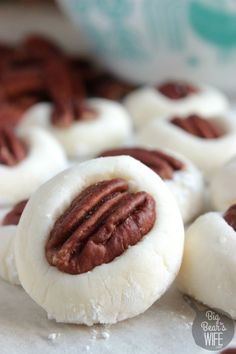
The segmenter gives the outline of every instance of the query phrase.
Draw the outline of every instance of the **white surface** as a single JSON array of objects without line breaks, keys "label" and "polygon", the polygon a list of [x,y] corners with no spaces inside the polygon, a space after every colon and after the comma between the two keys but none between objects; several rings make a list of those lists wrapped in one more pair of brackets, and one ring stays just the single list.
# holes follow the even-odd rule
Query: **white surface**
[{"label": "white surface", "polygon": [[[34,354],[81,354],[85,353],[98,354],[153,354],[191,354],[210,353],[196,346],[191,333],[191,325],[194,318],[193,310],[184,302],[180,293],[174,289],[170,289],[168,293],[143,314],[133,319],[127,320],[108,327],[100,326],[87,327],[76,325],[69,325],[59,324],[53,321],[47,319],[46,312],[33,302],[25,292],[19,287],[15,287],[0,280],[0,340],[1,354],[32,354],[32,349]],[[57,334],[55,339],[52,341],[53,334]]]}]

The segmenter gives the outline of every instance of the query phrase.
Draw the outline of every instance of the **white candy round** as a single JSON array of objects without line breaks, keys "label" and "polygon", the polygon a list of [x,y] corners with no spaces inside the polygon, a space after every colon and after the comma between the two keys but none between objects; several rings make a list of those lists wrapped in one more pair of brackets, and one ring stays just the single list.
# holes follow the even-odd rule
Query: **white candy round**
[{"label": "white candy round", "polygon": [[3,206],[13,204],[26,199],[43,183],[56,174],[67,168],[67,159],[61,147],[55,139],[48,133],[38,128],[27,128],[29,129],[20,130],[18,135],[25,143],[27,147],[27,155],[21,162],[14,166],[7,166],[0,163],[0,174],[1,178],[0,189],[0,205]]},{"label": "white candy round", "polygon": [[236,190],[235,186],[236,180],[236,156],[229,161],[219,169],[210,182],[210,195],[211,201],[213,206],[216,210],[221,211],[225,210],[232,205],[236,203]]},{"label": "white candy round", "polygon": [[[138,161],[128,156],[99,158],[82,163],[60,174],[42,186],[32,197],[28,203],[21,218],[15,242],[15,257],[20,280],[27,293],[40,305],[47,311],[49,317],[59,322],[78,323],[89,325],[96,323],[112,323],[132,317],[143,312],[149,307],[165,292],[176,276],[179,269],[182,257],[184,235],[182,219],[175,201],[165,184],[154,172]],[[73,199],[83,190],[90,185],[105,179],[110,179],[120,177],[127,180],[131,191],[145,191],[151,194],[156,202],[157,218],[153,227],[137,244],[129,248],[120,256],[116,258],[110,263],[101,265],[86,273],[75,275],[60,272],[57,268],[50,266],[45,258],[45,245],[56,220],[68,207]]]},{"label": "white candy round", "polygon": [[231,119],[224,117],[212,118],[211,121],[219,125],[225,132],[224,136],[214,139],[203,139],[193,135],[176,126],[170,122],[170,116],[168,120],[162,120],[156,119],[149,123],[137,136],[137,143],[146,147],[159,148],[166,148],[171,149],[185,156],[191,160],[200,168],[207,179],[210,179],[213,174],[229,159],[236,154],[236,123]]},{"label": "white candy round", "polygon": [[17,225],[3,225],[2,223],[5,216],[10,210],[6,208],[0,210],[0,277],[4,280],[15,285],[19,285],[20,284],[15,264],[14,249],[14,241],[16,233]]},{"label": "white candy round", "polygon": [[129,94],[124,101],[125,106],[133,119],[134,124],[137,128],[141,128],[154,118],[161,118],[165,119],[170,116],[177,115],[188,115],[194,113],[210,118],[213,116],[224,115],[229,107],[229,103],[225,95],[216,89],[206,85],[195,85],[199,88],[199,92],[191,94],[185,98],[179,99],[171,99],[165,96],[154,87],[149,86],[138,89]]},{"label": "white candy round", "polygon": [[235,296],[236,288],[236,280],[235,278],[236,264],[235,250],[236,246],[236,234],[233,228],[226,222],[221,214],[216,212],[211,212],[199,217],[189,228],[186,235],[183,261],[178,278],[178,283],[180,290],[209,306],[224,311],[236,319],[236,300]]},{"label": "white candy round", "polygon": [[175,171],[173,175],[173,178],[169,180],[165,180],[166,184],[175,197],[181,213],[183,220],[185,224],[189,223],[192,219],[200,214],[204,208],[205,204],[205,187],[203,177],[201,173],[194,165],[191,161],[183,156],[184,155],[177,154],[170,150],[161,149],[169,155],[174,157],[183,162],[185,166],[183,170]]},{"label": "white candy round", "polygon": [[23,126],[39,126],[48,130],[55,136],[62,145],[70,158],[82,157],[91,157],[98,154],[101,151],[108,148],[119,146],[125,142],[129,137],[131,133],[131,122],[128,114],[121,104],[104,99],[96,98],[86,100],[87,104],[98,113],[98,116],[88,121],[82,121],[74,122],[69,128],[60,128],[52,125],[50,119],[52,111],[52,105],[45,103],[36,104],[26,112],[21,124]]}]

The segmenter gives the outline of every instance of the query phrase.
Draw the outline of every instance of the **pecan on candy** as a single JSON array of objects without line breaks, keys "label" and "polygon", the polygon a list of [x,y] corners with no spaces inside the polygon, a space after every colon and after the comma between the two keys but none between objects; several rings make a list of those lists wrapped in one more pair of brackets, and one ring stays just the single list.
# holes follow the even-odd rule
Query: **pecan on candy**
[{"label": "pecan on candy", "polygon": [[233,205],[225,212],[224,217],[225,221],[236,231],[236,204]]},{"label": "pecan on candy", "polygon": [[61,58],[57,59],[53,58],[47,62],[46,66],[45,75],[46,85],[48,89],[49,95],[55,106],[54,110],[52,114],[51,120],[54,125],[60,127],[69,127],[74,121],[85,120],[89,120],[95,118],[97,114],[93,109],[87,106],[84,102],[85,97],[84,88],[81,82],[75,81],[70,68],[68,64],[65,59]]},{"label": "pecan on candy", "polygon": [[[11,70],[24,68],[25,69],[32,65],[39,68],[43,64],[45,60],[52,56],[58,56],[62,55],[60,50],[53,42],[46,38],[42,36],[38,35],[31,35],[26,37],[20,45],[10,51],[6,52],[5,57],[5,69]],[[1,51],[1,45],[0,48]]]},{"label": "pecan on candy", "polygon": [[20,162],[25,158],[27,153],[26,148],[23,142],[19,139],[11,128],[7,127],[4,127],[0,129],[0,164],[3,164],[8,166],[12,166],[16,165]]},{"label": "pecan on candy", "polygon": [[185,118],[174,117],[171,121],[171,123],[191,134],[204,139],[215,139],[220,137],[224,134],[223,132],[218,126],[215,122],[205,119],[202,118],[197,115],[193,114]]},{"label": "pecan on candy", "polygon": [[59,56],[63,55],[60,49],[54,42],[47,38],[43,36],[37,34],[33,34],[25,38],[23,42],[22,46],[27,52],[29,57],[33,58],[36,60],[44,60],[52,56]]},{"label": "pecan on candy", "polygon": [[184,82],[178,81],[169,81],[160,85],[157,89],[165,96],[171,99],[176,100],[184,98],[194,93],[196,93],[199,91],[197,87],[194,86]]},{"label": "pecan on candy", "polygon": [[103,152],[98,156],[112,156],[127,155],[131,156],[140,161],[149,167],[163,179],[173,179],[173,172],[184,169],[184,163],[177,159],[161,151],[157,150],[150,150],[142,148],[121,148],[119,149],[108,150]]},{"label": "pecan on candy", "polygon": [[95,267],[105,263],[109,263],[115,258],[119,256],[130,246],[134,245],[142,239],[152,228],[156,219],[155,202],[153,198],[146,192],[142,192],[132,193],[128,191],[128,184],[126,180],[117,177],[117,179],[105,180],[92,185],[87,188],[73,200],[70,206],[56,222],[49,236],[45,249],[46,257],[50,265],[57,267],[60,271],[71,274],[80,274],[91,270]]},{"label": "pecan on candy", "polygon": [[20,120],[22,117],[24,112],[27,107],[26,105],[24,106],[15,102],[7,101],[8,102],[2,101],[4,102],[0,102],[0,129],[3,127],[10,126],[18,125],[17,124]]},{"label": "pecan on candy", "polygon": [[26,205],[28,201],[27,199],[16,204],[10,212],[6,214],[3,220],[2,225],[18,225],[19,222],[22,214]]}]

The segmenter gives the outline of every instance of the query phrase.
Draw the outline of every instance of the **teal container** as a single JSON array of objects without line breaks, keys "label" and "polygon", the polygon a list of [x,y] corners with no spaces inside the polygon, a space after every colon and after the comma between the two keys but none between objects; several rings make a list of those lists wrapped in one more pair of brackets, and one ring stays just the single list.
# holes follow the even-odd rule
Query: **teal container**
[{"label": "teal container", "polygon": [[84,35],[91,50],[104,66],[115,74],[135,82],[148,83],[155,83],[171,77],[176,78],[204,81],[217,86],[231,93],[236,93],[236,83],[234,77],[236,62],[236,0],[103,0],[58,0],[61,6]]}]

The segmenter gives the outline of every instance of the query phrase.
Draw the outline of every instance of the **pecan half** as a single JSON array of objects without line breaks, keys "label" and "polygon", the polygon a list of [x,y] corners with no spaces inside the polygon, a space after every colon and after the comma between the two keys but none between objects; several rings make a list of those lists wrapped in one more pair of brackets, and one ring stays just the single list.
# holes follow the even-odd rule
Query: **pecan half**
[{"label": "pecan half", "polygon": [[225,212],[224,217],[225,221],[236,231],[236,204],[233,205]]},{"label": "pecan half", "polygon": [[174,117],[171,121],[171,123],[175,125],[184,130],[190,134],[197,136],[204,139],[213,139],[218,138],[225,134],[223,132],[216,123],[210,120],[204,119],[196,115],[191,115],[186,118],[184,118]]},{"label": "pecan half", "polygon": [[73,102],[73,104],[71,105],[64,105],[60,104],[56,105],[52,114],[51,119],[52,124],[58,127],[65,128],[69,127],[73,122],[80,121],[86,121],[94,119],[97,117],[97,111],[85,104],[78,101],[77,102]]},{"label": "pecan half", "polygon": [[25,39],[22,44],[23,48],[27,49],[28,55],[36,59],[44,59],[48,57],[55,56],[59,56],[63,55],[59,47],[49,39],[41,35],[35,34],[34,34],[25,38]]},{"label": "pecan half", "polygon": [[26,68],[30,66],[34,65],[39,67],[46,60],[52,56],[63,56],[60,50],[53,42],[46,38],[40,35],[32,35],[27,37],[26,37],[22,43],[12,51],[7,53],[8,55],[5,62],[5,67],[9,69],[15,69]]},{"label": "pecan half", "polygon": [[163,179],[173,179],[173,172],[184,169],[185,166],[183,162],[161,151],[157,150],[150,150],[142,148],[121,148],[119,149],[108,150],[103,152],[99,155],[100,157],[109,156],[129,155],[140,161],[149,167]]},{"label": "pecan half", "polygon": [[27,199],[16,204],[10,212],[6,214],[6,215],[3,220],[2,225],[18,225],[19,222],[24,209],[28,201]]},{"label": "pecan half", "polygon": [[30,94],[39,92],[43,91],[45,87],[44,82],[40,68],[34,67],[28,67],[28,68],[13,70],[9,70],[2,74],[1,80],[0,85],[1,83],[1,89],[5,97],[9,99],[30,93]]},{"label": "pecan half", "polygon": [[61,271],[72,274],[80,274],[91,270],[95,267],[105,263],[109,263],[115,258],[121,255],[128,247],[136,244],[145,235],[152,229],[156,218],[155,203],[154,199],[146,192],[142,192],[132,193],[128,191],[128,183],[123,179],[117,178],[96,183],[85,189],[78,197],[74,199],[70,206],[56,222],[51,232],[45,248],[46,257],[50,265],[55,266]]},{"label": "pecan half", "polygon": [[175,100],[184,98],[194,93],[196,93],[200,90],[198,88],[192,85],[185,82],[177,81],[169,81],[162,84],[158,87],[159,92],[160,92],[165,96],[171,99]]},{"label": "pecan half", "polygon": [[91,119],[96,117],[97,113],[91,108],[87,106],[84,102],[84,94],[83,85],[79,86],[79,81],[74,82],[73,76],[71,73],[70,68],[65,60],[61,58],[57,59],[58,60],[53,59],[48,61],[46,67],[46,83],[48,88],[49,94],[55,106],[51,119],[53,124],[60,127],[67,127],[71,125],[74,121]]},{"label": "pecan half", "polygon": [[23,106],[19,105],[14,102],[0,102],[0,128],[12,125],[14,126],[15,125],[19,122],[25,110]]},{"label": "pecan half", "polygon": [[25,157],[27,152],[26,153],[26,148],[23,142],[19,139],[11,128],[7,127],[4,127],[0,129],[0,164],[3,164],[9,166],[13,166],[17,164],[22,161]]}]

